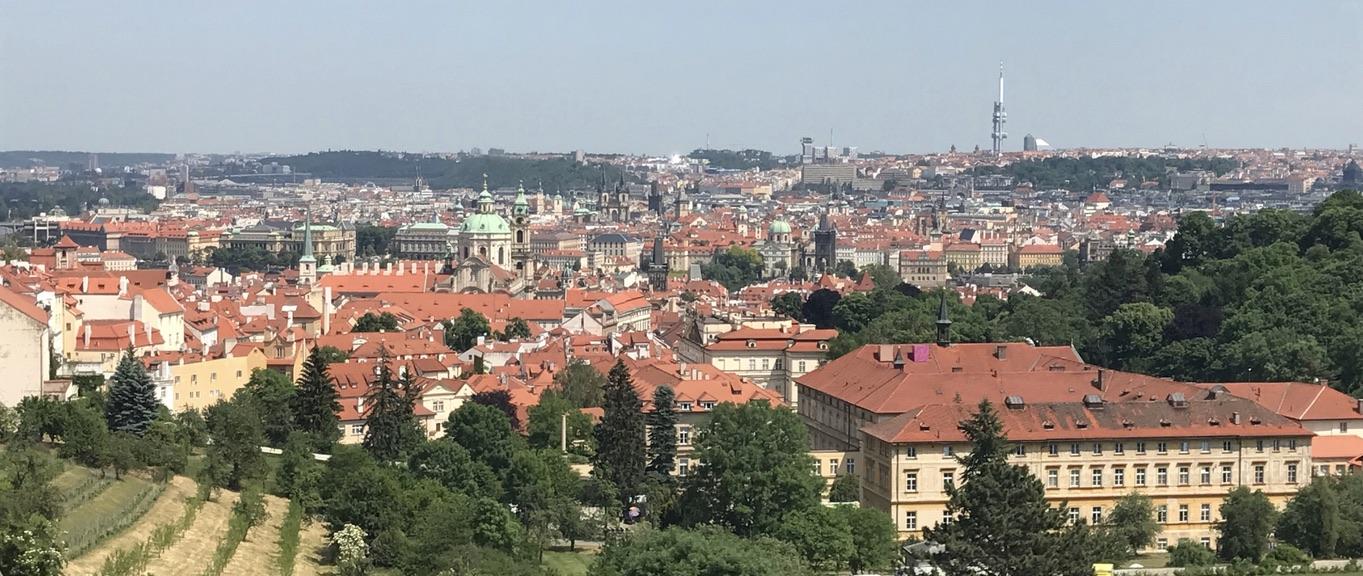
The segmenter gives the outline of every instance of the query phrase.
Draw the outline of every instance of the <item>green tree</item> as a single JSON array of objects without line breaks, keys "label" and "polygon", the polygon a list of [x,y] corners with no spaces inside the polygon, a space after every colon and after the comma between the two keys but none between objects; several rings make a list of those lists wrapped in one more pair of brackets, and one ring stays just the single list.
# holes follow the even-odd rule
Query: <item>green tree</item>
[{"label": "green tree", "polygon": [[1075,576],[1090,573],[1093,558],[1086,556],[1074,542],[1082,536],[1078,531],[1084,528],[1069,527],[1062,511],[1046,503],[1043,485],[1026,468],[1009,462],[1010,446],[994,407],[987,401],[982,401],[973,415],[960,424],[960,429],[971,443],[970,453],[959,460],[965,468],[961,485],[948,487],[947,513],[953,519],[925,530],[924,539],[941,543],[946,550],[935,558],[947,576],[975,575],[983,572],[1002,576],[1044,574]]},{"label": "green tree", "polygon": [[604,391],[604,414],[594,433],[597,449],[593,459],[593,474],[610,482],[627,498],[637,495],[644,477],[646,462],[646,427],[642,411],[642,403],[634,386],[627,367],[622,361],[617,361],[608,376]]},{"label": "green tree", "polygon": [[290,403],[294,428],[310,436],[313,451],[330,452],[331,446],[341,438],[339,415],[340,410],[339,395],[329,374],[322,347],[314,347],[310,352],[305,362],[293,397]]},{"label": "green tree", "polygon": [[[1279,540],[1292,544],[1318,558],[1335,558],[1341,537],[1341,530],[1346,523],[1342,515],[1340,499],[1336,493],[1335,481],[1328,477],[1317,477],[1307,486],[1302,488],[1287,504],[1277,522],[1275,534]],[[1349,522],[1351,528],[1357,529]]]},{"label": "green tree", "polygon": [[287,441],[294,428],[292,406],[295,394],[295,387],[284,374],[272,370],[260,368],[253,370],[246,385],[233,395],[245,402],[252,403],[256,411],[262,418],[267,443],[274,447],[282,447]]},{"label": "green tree", "polygon": [[333,346],[322,346],[318,348],[318,355],[323,365],[328,365],[334,363],[340,363],[344,362],[349,358],[349,354]]},{"label": "green tree", "polygon": [[573,361],[565,369],[554,376],[554,382],[564,398],[577,408],[601,407],[604,400],[604,388],[606,380],[604,376],[589,364],[581,361]]},{"label": "green tree", "polygon": [[462,308],[459,316],[444,323],[444,334],[445,344],[452,349],[459,352],[465,351],[476,345],[479,337],[491,335],[490,324],[485,316],[469,308]]},{"label": "green tree", "polygon": [[590,417],[582,412],[555,390],[549,390],[542,395],[539,402],[528,409],[527,437],[530,447],[545,449],[559,449],[562,429],[566,419],[568,447],[569,451],[580,453],[591,453],[592,425]]},{"label": "green tree", "polygon": [[87,400],[67,404],[62,443],[58,451],[62,457],[69,458],[86,467],[102,469],[110,464],[112,457],[109,433],[103,416]]},{"label": "green tree", "polygon": [[812,292],[805,302],[802,311],[805,321],[813,324],[818,328],[823,329],[834,328],[836,320],[834,311],[842,297],[840,293],[824,288]]},{"label": "green tree", "polygon": [[1240,486],[1231,491],[1220,507],[1220,520],[1215,524],[1218,535],[1217,555],[1226,560],[1244,559],[1257,563],[1268,550],[1269,538],[1277,515],[1276,510],[1263,492],[1257,490],[1251,491],[1248,487]]},{"label": "green tree", "polygon": [[804,301],[799,292],[785,292],[771,299],[770,304],[774,312],[779,315],[787,316],[799,322],[803,322],[804,318],[803,313]]},{"label": "green tree", "polygon": [[829,489],[829,494],[828,498],[830,502],[839,503],[858,502],[860,499],[860,478],[854,474],[845,474],[837,476]]},{"label": "green tree", "polygon": [[1172,312],[1149,303],[1122,304],[1115,312],[1103,319],[1099,332],[1106,364],[1113,367],[1134,371],[1149,371],[1148,360],[1156,351],[1163,341],[1164,328],[1174,319]]},{"label": "green tree", "polygon": [[489,390],[476,393],[470,398],[471,402],[492,407],[502,412],[510,422],[513,429],[520,429],[521,424],[519,420],[518,410],[512,399],[509,390],[500,389],[498,390]]},{"label": "green tree", "polygon": [[648,452],[649,458],[646,470],[654,478],[670,481],[675,464],[677,445],[677,416],[675,412],[675,393],[670,386],[663,385],[655,388],[652,400],[653,410],[647,414],[646,419],[648,427]]},{"label": "green tree", "polygon": [[422,436],[414,414],[414,398],[409,390],[410,374],[405,375],[401,382],[394,378],[387,358],[381,358],[378,362],[378,377],[371,385],[370,392],[366,399],[367,413],[363,445],[376,460],[386,462],[400,460],[416,446]]},{"label": "green tree", "polygon": [[777,526],[773,537],[791,544],[810,567],[824,573],[837,570],[846,564],[854,553],[854,544],[847,517],[838,510],[821,506],[813,506],[793,512]]},{"label": "green tree", "polygon": [[736,291],[757,281],[761,276],[764,268],[762,256],[754,250],[735,245],[724,251],[716,253],[709,263],[702,265],[701,270],[703,279],[716,281],[723,285],[731,292]]},{"label": "green tree", "polygon": [[306,434],[294,433],[286,441],[275,478],[275,494],[297,503],[308,513],[317,513],[321,507],[321,489],[320,485],[324,467],[316,461],[312,452],[311,440]]},{"label": "green tree", "polygon": [[262,479],[267,471],[266,464],[260,449],[265,440],[261,418],[252,403],[236,401],[226,402],[220,401],[206,409],[206,420],[209,440],[203,472],[208,484],[239,490],[246,482]]},{"label": "green tree", "polygon": [[689,530],[673,528],[665,530],[643,530],[630,537],[608,542],[588,572],[596,576],[675,576],[706,575],[745,576],[809,576],[813,573],[805,566],[800,554],[790,544],[767,538],[745,539],[716,528]]},{"label": "green tree", "polygon": [[773,534],[789,513],[818,506],[824,482],[814,470],[814,461],[808,454],[808,443],[805,426],[798,415],[786,408],[778,408],[759,400],[740,405],[721,403],[712,412],[710,421],[698,431],[694,447],[699,463],[685,480],[680,506],[688,525],[715,524],[728,527],[741,536]]},{"label": "green tree", "polygon": [[862,274],[869,274],[876,287],[884,289],[891,289],[899,285],[902,281],[898,271],[888,265],[880,264],[869,264],[862,268]]},{"label": "green tree", "polygon": [[419,478],[428,478],[436,481],[449,490],[476,498],[480,497],[497,498],[501,497],[501,486],[497,476],[488,465],[475,459],[465,448],[449,438],[424,443],[416,448],[408,459],[407,468]]},{"label": "green tree", "polygon": [[550,531],[557,511],[566,506],[571,508],[578,489],[578,478],[560,454],[545,450],[523,450],[516,453],[508,470],[505,484],[507,501],[516,506],[517,514],[532,536],[539,559],[543,560],[543,550],[552,535]]},{"label": "green tree", "polygon": [[896,527],[886,512],[875,509],[850,506],[839,506],[834,509],[846,519],[852,539],[852,553],[848,560],[848,567],[852,574],[858,574],[869,570],[890,568],[897,555]]},{"label": "green tree", "polygon": [[517,317],[513,317],[507,321],[506,327],[500,335],[499,339],[504,341],[521,340],[529,339],[531,336],[531,331],[529,325],[524,319]]},{"label": "green tree", "polygon": [[1123,548],[1124,559],[1136,556],[1137,552],[1152,545],[1161,528],[1154,518],[1152,501],[1148,496],[1133,492],[1120,498],[1104,520],[1103,527],[1110,538]]},{"label": "green tree", "polygon": [[852,279],[857,279],[859,276],[859,272],[854,262],[847,260],[841,260],[836,263],[831,271],[834,275]]},{"label": "green tree", "polygon": [[372,312],[368,312],[359,318],[351,331],[355,333],[396,332],[400,330],[398,318],[393,314],[389,312],[384,312],[380,314],[376,314]]},{"label": "green tree", "polygon": [[132,351],[128,350],[121,359],[111,381],[105,414],[109,430],[129,432],[141,436],[155,419],[161,405],[156,396],[156,390],[144,368],[134,357]]},{"label": "green tree", "polygon": [[450,414],[445,425],[446,438],[467,449],[473,459],[484,464],[500,474],[504,473],[510,464],[512,456],[519,447],[520,438],[514,431],[504,413],[495,408],[470,402],[466,402]]}]

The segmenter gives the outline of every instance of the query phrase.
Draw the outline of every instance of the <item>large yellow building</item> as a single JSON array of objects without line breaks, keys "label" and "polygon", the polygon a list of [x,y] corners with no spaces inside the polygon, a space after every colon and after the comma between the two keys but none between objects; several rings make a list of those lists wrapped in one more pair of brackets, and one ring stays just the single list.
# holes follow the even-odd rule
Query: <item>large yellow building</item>
[{"label": "large yellow building", "polygon": [[1230,489],[1241,484],[1264,491],[1275,504],[1282,505],[1314,472],[1311,454],[1312,433],[1299,422],[1218,387],[1185,383],[1104,369],[1085,363],[1071,347],[1037,347],[1022,343],[869,345],[851,352],[796,380],[801,400],[797,410],[805,419],[820,466],[852,459],[862,480],[862,504],[891,513],[903,536],[921,536],[922,529],[946,520],[946,485],[962,477],[957,457],[971,448],[958,427],[984,399],[996,405],[1009,437],[1017,442],[1015,458],[1046,486],[1047,497],[1077,521],[1101,520],[1120,497],[1134,491],[1152,496],[1162,529],[1157,546],[1188,538],[1215,546],[1213,526],[1220,503]]},{"label": "large yellow building", "polygon": [[267,369],[267,356],[258,348],[253,348],[243,356],[221,358],[196,362],[173,363],[169,366],[172,379],[173,403],[174,410],[196,409],[201,410],[222,400],[230,400],[234,393],[248,382],[254,369]]}]

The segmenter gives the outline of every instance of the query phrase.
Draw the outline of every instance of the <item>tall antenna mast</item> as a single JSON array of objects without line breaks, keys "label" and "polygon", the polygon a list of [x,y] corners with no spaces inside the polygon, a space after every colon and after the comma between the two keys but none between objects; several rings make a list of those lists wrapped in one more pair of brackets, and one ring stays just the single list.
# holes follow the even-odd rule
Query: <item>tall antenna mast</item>
[{"label": "tall antenna mast", "polygon": [[1002,155],[1002,141],[1007,138],[1007,133],[1003,130],[1007,117],[1004,107],[1003,98],[1004,100],[1004,76],[1003,63],[1001,60],[999,68],[998,91],[998,98],[994,103],[992,119],[993,123],[993,129],[991,134],[993,155],[997,157]]}]

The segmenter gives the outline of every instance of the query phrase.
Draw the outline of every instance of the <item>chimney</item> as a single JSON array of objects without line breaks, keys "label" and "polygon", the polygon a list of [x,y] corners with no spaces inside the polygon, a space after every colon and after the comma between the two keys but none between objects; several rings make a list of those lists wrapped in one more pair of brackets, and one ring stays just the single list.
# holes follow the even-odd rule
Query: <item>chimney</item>
[{"label": "chimney", "polygon": [[83,331],[83,347],[87,349],[89,348],[91,335],[92,330],[90,325],[86,324]]},{"label": "chimney", "polygon": [[88,293],[89,289],[89,280],[88,276],[83,276],[81,282],[81,293]]},{"label": "chimney", "polygon": [[877,361],[882,362],[889,362],[893,360],[895,346],[886,344],[878,345]]},{"label": "chimney", "polygon": [[384,272],[385,275],[392,275],[393,271],[393,261],[392,263],[391,261],[387,263],[386,268]]},{"label": "chimney", "polygon": [[995,353],[995,357],[1000,360],[1005,360],[1007,357],[1007,346],[1002,344],[996,346]]},{"label": "chimney", "polygon": [[292,329],[293,324],[293,311],[289,309],[286,313],[286,330]]},{"label": "chimney", "polygon": [[152,328],[150,324],[144,324],[144,330],[146,338],[146,342],[149,346],[152,342]]},{"label": "chimney", "polygon": [[368,274],[369,270],[369,262],[365,260],[362,264],[361,270],[361,274]]},{"label": "chimney", "polygon": [[[1232,424],[1238,425],[1241,420],[1241,416],[1238,411],[1232,413],[1230,420]],[[1363,404],[1363,400],[1359,400],[1360,404]]]},{"label": "chimney", "polygon": [[132,347],[136,347],[136,335],[135,324],[129,323],[127,329],[129,340],[129,345]]},{"label": "chimney", "polygon": [[1105,369],[1100,368],[1096,378],[1093,382],[1093,386],[1099,390],[1105,391],[1107,383],[1105,379]]},{"label": "chimney", "polygon": [[1361,414],[1363,414],[1363,399],[1359,399],[1357,400],[1356,401],[1356,411],[1360,413]]},{"label": "chimney", "polygon": [[485,344],[485,339],[487,338],[483,335],[481,335],[477,337],[477,346],[481,346]]},{"label": "chimney", "polygon": [[119,276],[119,290],[118,294],[121,296],[126,294],[128,289],[128,281],[126,276]]}]

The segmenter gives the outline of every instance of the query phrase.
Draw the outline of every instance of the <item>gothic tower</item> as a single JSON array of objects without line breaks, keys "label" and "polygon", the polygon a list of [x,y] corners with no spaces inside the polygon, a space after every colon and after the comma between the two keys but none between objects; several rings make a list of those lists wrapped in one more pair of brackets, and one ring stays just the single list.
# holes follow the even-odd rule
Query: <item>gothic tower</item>
[{"label": "gothic tower", "polygon": [[299,272],[298,281],[301,284],[306,284],[310,285],[316,282],[317,266],[317,261],[313,253],[313,245],[310,224],[311,224],[310,207],[305,212],[305,223],[302,249],[303,253],[299,260],[298,267]]},{"label": "gothic tower", "polygon": [[837,262],[836,255],[836,242],[837,232],[830,223],[826,212],[821,214],[818,227],[814,233],[814,272],[825,273],[833,269]]}]

